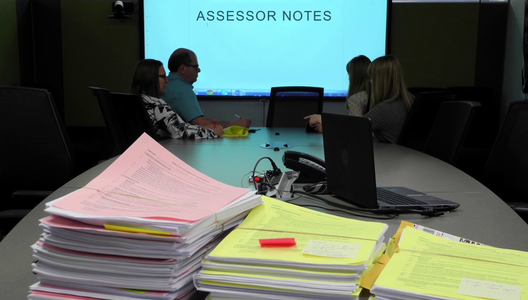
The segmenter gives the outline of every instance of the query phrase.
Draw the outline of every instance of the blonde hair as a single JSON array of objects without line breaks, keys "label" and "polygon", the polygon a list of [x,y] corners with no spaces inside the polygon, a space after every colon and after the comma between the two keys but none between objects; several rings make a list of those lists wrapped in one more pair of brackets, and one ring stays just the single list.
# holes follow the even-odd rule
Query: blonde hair
[{"label": "blonde hair", "polygon": [[363,55],[360,55],[355,57],[349,61],[346,67],[347,72],[349,76],[349,84],[348,93],[347,97],[362,91],[367,91],[368,94],[369,86],[369,79],[367,73],[368,66],[371,62],[369,58]]},{"label": "blonde hair", "polygon": [[408,91],[404,80],[403,69],[398,59],[393,56],[387,55],[375,59],[369,66],[367,72],[371,79],[370,108],[372,108],[378,104],[401,100],[408,110],[411,108],[413,100]]}]

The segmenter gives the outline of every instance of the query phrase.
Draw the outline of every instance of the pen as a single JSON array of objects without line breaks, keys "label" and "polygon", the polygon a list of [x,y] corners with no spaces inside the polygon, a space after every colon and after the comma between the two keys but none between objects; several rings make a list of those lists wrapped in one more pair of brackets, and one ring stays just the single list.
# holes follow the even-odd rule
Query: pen
[{"label": "pen", "polygon": [[237,114],[234,115],[239,119],[241,119],[241,117]]}]

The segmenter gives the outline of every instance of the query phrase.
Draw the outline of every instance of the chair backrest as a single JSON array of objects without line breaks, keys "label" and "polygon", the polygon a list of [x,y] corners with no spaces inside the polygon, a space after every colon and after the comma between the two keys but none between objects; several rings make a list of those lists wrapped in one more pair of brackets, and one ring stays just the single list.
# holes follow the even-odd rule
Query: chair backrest
[{"label": "chair backrest", "polygon": [[117,112],[116,112],[112,101],[112,97],[109,90],[103,88],[97,87],[89,87],[92,91],[94,95],[97,99],[107,128],[113,141],[114,147],[112,154],[113,156],[121,154],[127,147],[127,144],[124,132],[119,120]]},{"label": "chair backrest", "polygon": [[59,115],[52,96],[47,90],[31,88],[0,86],[0,191],[10,198],[13,191],[24,190],[55,190],[72,178],[75,174],[75,167],[72,146],[64,125]]},{"label": "chair backrest", "polygon": [[267,116],[266,127],[305,127],[307,121],[302,118],[311,114],[321,114],[322,112],[324,92],[324,88],[316,87],[272,87],[271,90]]},{"label": "chair backrest", "polygon": [[485,185],[506,202],[528,202],[528,190],[526,187],[528,180],[528,101],[519,101],[511,103],[506,117],[500,130],[486,165],[484,181]]},{"label": "chair backrest", "polygon": [[133,143],[144,133],[146,133],[154,139],[159,141],[161,139],[157,134],[153,124],[146,110],[144,102],[140,96],[127,93],[118,93],[110,92],[112,101],[120,123],[124,133],[126,144],[127,144],[125,150]]},{"label": "chair backrest", "polygon": [[403,128],[398,141],[397,144],[420,151],[423,151],[426,142],[437,115],[442,102],[455,100],[456,92],[446,91],[429,91],[415,94],[415,98],[413,104]]},{"label": "chair backrest", "polygon": [[90,87],[99,101],[100,107],[107,126],[114,142],[114,155],[118,155],[124,152],[141,134],[146,133],[156,140],[160,139],[149,117],[144,104],[140,96],[126,93],[114,93],[102,88]]},{"label": "chair backrest", "polygon": [[445,91],[447,90],[443,88],[433,87],[408,87],[407,91],[408,90],[411,93],[416,96],[417,95],[424,92],[434,92],[441,91]]},{"label": "chair backrest", "polygon": [[463,145],[474,114],[477,107],[479,107],[481,103],[468,101],[446,101],[441,104],[436,118],[424,148],[423,152],[433,156],[453,165],[455,164],[461,149]]},{"label": "chair backrest", "polygon": [[465,146],[476,147],[485,147],[491,149],[496,139],[499,128],[499,108],[500,104],[495,99],[494,89],[490,87],[460,86],[455,87],[448,87],[447,89],[451,91],[457,92],[456,101],[478,101],[482,105],[475,114],[465,142]]}]

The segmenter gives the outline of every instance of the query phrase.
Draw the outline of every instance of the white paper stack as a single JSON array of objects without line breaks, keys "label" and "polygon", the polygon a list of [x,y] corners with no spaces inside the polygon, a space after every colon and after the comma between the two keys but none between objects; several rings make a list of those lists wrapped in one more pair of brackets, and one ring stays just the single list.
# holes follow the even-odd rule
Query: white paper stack
[{"label": "white paper stack", "polygon": [[113,299],[117,300],[146,299],[187,299],[196,292],[191,277],[200,270],[202,259],[235,227],[239,225],[252,208],[262,203],[261,198],[250,190],[228,186],[198,172],[177,158],[148,136],[143,135],[107,169],[84,187],[66,196],[48,203],[45,211],[52,215],[40,220],[43,232],[39,240],[32,246],[34,254],[33,270],[40,281],[30,287],[29,300],[52,299]]},{"label": "white paper stack", "polygon": [[[372,265],[385,249],[384,234],[388,226],[382,223],[358,221],[325,214],[269,198],[263,197],[265,203],[252,210],[243,223],[231,232],[202,262],[203,269],[194,276],[195,285],[199,290],[211,292],[209,299],[357,299],[361,291],[359,284],[368,267]],[[279,245],[282,239],[295,240],[295,245]],[[278,242],[275,246],[265,247],[261,244],[265,241]]]}]

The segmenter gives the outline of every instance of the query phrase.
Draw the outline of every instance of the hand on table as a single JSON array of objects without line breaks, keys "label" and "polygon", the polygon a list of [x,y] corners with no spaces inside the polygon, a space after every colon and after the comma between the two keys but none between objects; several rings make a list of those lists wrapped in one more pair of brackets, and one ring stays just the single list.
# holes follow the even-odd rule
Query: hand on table
[{"label": "hand on table", "polygon": [[239,126],[247,128],[249,128],[251,124],[252,123],[250,119],[246,118],[241,118],[234,122],[233,121],[233,125]]},{"label": "hand on table", "polygon": [[223,135],[224,131],[224,127],[222,125],[214,123],[216,124],[212,125],[214,124],[210,124],[202,126],[203,128],[208,129],[212,129],[216,135],[221,136]]},{"label": "hand on table", "polygon": [[307,120],[308,120],[309,125],[316,130],[316,131],[321,132],[323,131],[322,124],[321,115],[317,114],[312,114],[314,115],[310,115],[303,118]]}]

